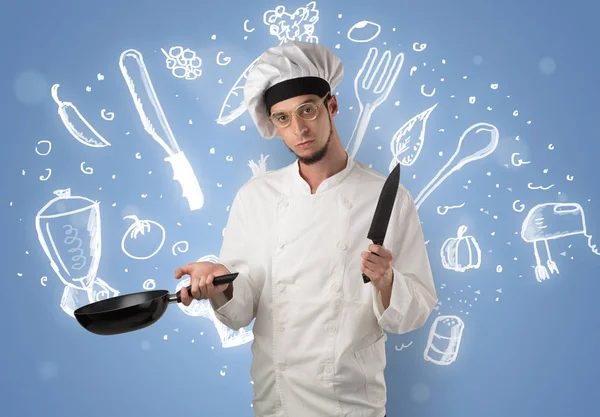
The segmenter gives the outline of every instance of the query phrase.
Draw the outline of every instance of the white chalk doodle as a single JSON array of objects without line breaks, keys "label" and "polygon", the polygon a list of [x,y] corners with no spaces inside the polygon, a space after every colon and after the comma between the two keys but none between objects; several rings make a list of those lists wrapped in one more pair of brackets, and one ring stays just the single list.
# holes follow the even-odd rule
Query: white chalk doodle
[{"label": "white chalk doodle", "polygon": [[260,57],[260,55],[246,68],[238,78],[228,93],[221,107],[219,115],[215,122],[221,125],[225,125],[236,119],[246,111],[246,105],[244,99],[244,85],[248,75],[251,70]]},{"label": "white chalk doodle", "polygon": [[153,290],[156,288],[156,284],[155,280],[151,279],[147,279],[143,282],[142,287],[145,290]]},{"label": "white chalk doodle", "polygon": [[316,1],[311,1],[304,7],[300,7],[292,13],[287,13],[285,6],[281,5],[272,10],[266,11],[263,16],[263,23],[269,27],[269,33],[279,39],[280,45],[291,40],[318,43],[318,38],[313,36],[315,23],[319,20],[319,12],[316,8]]},{"label": "white chalk doodle", "polygon": [[80,164],[80,170],[85,174],[89,175],[93,174],[94,171],[92,167],[85,167],[83,166],[87,163],[84,161]]},{"label": "white chalk doodle", "polygon": [[[46,156],[47,155],[51,152],[52,146],[52,145],[51,141],[45,140],[41,140],[36,144],[39,145],[35,147],[35,151],[38,155],[42,156]],[[41,144],[47,144],[48,146],[48,148],[46,152],[45,153],[41,153],[38,149],[38,146]]]},{"label": "white chalk doodle", "polygon": [[410,76],[412,76],[414,72],[418,71],[417,70],[417,66],[413,66],[412,68],[411,66],[410,72]]},{"label": "white chalk doodle", "polygon": [[452,270],[458,272],[464,272],[469,269],[478,269],[481,264],[481,251],[476,239],[472,236],[465,236],[467,226],[461,225],[458,230],[457,236],[446,239],[442,245],[440,250],[440,254],[443,267],[448,270]]},{"label": "white chalk doodle", "polygon": [[177,255],[176,251],[180,253],[186,253],[189,249],[189,243],[186,241],[177,241],[172,247],[172,252],[174,256],[178,256]]},{"label": "white chalk doodle", "polygon": [[[266,11],[263,16],[263,23],[269,26],[270,33],[279,39],[280,45],[289,40],[297,40],[318,43],[318,38],[312,35],[314,31],[314,26],[320,17],[315,7],[317,2],[310,2],[304,7],[300,7],[293,13],[285,13],[285,6],[279,6],[272,10]],[[216,120],[217,124],[226,125],[232,122],[240,116],[247,110],[243,94],[245,82],[249,73],[260,57],[259,55],[248,65],[237,79],[229,91],[224,100],[218,116]],[[299,31],[302,27],[303,31]]]},{"label": "white chalk doodle", "polygon": [[91,302],[116,296],[120,293],[96,276],[101,256],[101,231],[100,208],[99,203],[85,197],[71,195],[71,188],[54,190],[56,197],[51,200],[38,211],[35,218],[35,226],[39,242],[54,271],[65,286],[60,303],[62,310],[72,317],[75,309]]},{"label": "white chalk doodle", "polygon": [[261,157],[258,163],[258,164],[253,161],[255,160],[250,160],[248,164],[252,171],[252,177],[256,177],[267,173],[266,161],[269,156],[269,155],[265,156],[261,153]]},{"label": "white chalk doodle", "polygon": [[569,181],[573,181],[574,177],[575,176],[570,175],[566,175],[566,180]]},{"label": "white chalk doodle", "polygon": [[396,351],[402,351],[402,350],[411,346],[413,342],[412,341],[407,345],[406,346],[403,342],[399,348],[396,344],[394,347]]},{"label": "white chalk doodle", "polygon": [[105,120],[110,121],[114,120],[114,112],[106,112],[106,110],[105,109],[101,109],[101,117]]},{"label": "white chalk doodle", "polygon": [[[233,330],[229,328],[222,323],[215,317],[213,309],[208,300],[193,300],[188,307],[181,303],[177,303],[178,307],[186,314],[190,316],[199,316],[211,320],[217,331],[223,348],[229,348],[239,346],[247,343],[253,340],[252,324],[238,330]],[[179,280],[174,291],[178,291],[188,286],[191,278],[187,277]],[[209,262],[218,263],[218,257],[211,254],[200,258],[197,262]]]},{"label": "white chalk doodle", "polygon": [[39,177],[40,181],[46,181],[50,178],[52,173],[52,169],[51,168],[47,168],[46,171],[47,172],[46,175],[40,175]]},{"label": "white chalk doodle", "polygon": [[551,184],[550,186],[543,187],[545,186],[534,186],[531,182],[527,184],[527,186],[528,188],[534,190],[539,190],[539,189],[543,190],[547,190],[555,186],[553,185],[555,184]]},{"label": "white chalk doodle", "polygon": [[[360,43],[365,43],[369,42],[373,40],[379,36],[381,29],[381,25],[374,22],[363,20],[356,23],[348,30],[347,34],[347,38],[353,42]],[[358,32],[358,35],[354,34],[354,32]],[[374,35],[370,33],[374,31]]]},{"label": "white chalk doodle", "polygon": [[[411,118],[398,129],[393,136],[390,145],[393,158],[389,166],[389,173],[393,170],[397,163],[407,166],[413,165],[418,158],[424,145],[427,121],[430,115],[437,106],[438,102],[424,111]],[[402,158],[398,159],[403,154]]]},{"label": "white chalk doodle", "polygon": [[[354,80],[354,90],[356,98],[359,104],[359,114],[351,137],[346,147],[346,151],[350,150],[349,155],[353,158],[355,158],[367,130],[370,119],[375,110],[387,99],[397,79],[404,62],[404,53],[398,53],[390,67],[391,54],[391,50],[386,50],[379,60],[375,69],[373,68],[378,56],[378,49],[375,47],[371,47],[363,63]],[[377,82],[374,86],[373,84],[376,75],[379,75]],[[365,67],[369,66],[365,74]],[[383,69],[380,68],[384,65]]]},{"label": "white chalk doodle", "polygon": [[220,56],[225,53],[222,51],[220,51],[217,53],[216,60],[217,65],[221,66],[225,66],[229,64],[231,61],[231,57],[227,56],[221,62]]},{"label": "white chalk doodle", "polygon": [[431,93],[425,93],[425,86],[423,83],[420,88],[421,94],[426,97],[432,97],[434,96],[436,92],[436,88],[434,87]]},{"label": "white chalk doodle", "polygon": [[[474,161],[487,157],[496,149],[499,138],[499,131],[495,126],[487,123],[481,122],[471,126],[463,133],[459,139],[456,150],[447,163],[440,169],[436,175],[421,191],[415,199],[417,210],[431,193],[447,178],[454,172],[458,171],[468,163]],[[454,161],[460,153],[461,159],[456,162]]]},{"label": "white chalk doodle", "polygon": [[[95,128],[89,123],[74,104],[70,102],[63,102],[58,97],[58,92],[59,84],[54,84],[51,89],[51,95],[58,107],[58,113],[64,125],[72,136],[79,142],[89,147],[100,148],[112,145],[109,142],[97,132]],[[77,122],[79,126],[75,126]]]},{"label": "white chalk doodle", "polygon": [[[131,219],[135,222],[130,225],[126,232],[124,234],[121,241],[121,249],[126,255],[133,259],[142,260],[151,258],[160,251],[165,241],[166,235],[164,227],[158,223],[152,220],[141,220],[135,215],[127,215],[122,219]],[[144,237],[144,243],[139,245],[145,248],[149,247],[155,249],[148,255],[132,255],[130,252],[131,246],[135,245],[134,241],[138,241],[138,237]]]},{"label": "white chalk doodle", "polygon": [[91,303],[114,297],[120,295],[120,292],[109,285],[103,280],[98,277],[95,277],[90,286],[84,290],[75,288],[68,286],[64,289],[60,304],[62,310],[70,316],[74,318],[74,311],[79,308]]},{"label": "white chalk doodle", "polygon": [[445,215],[451,209],[461,208],[465,205],[464,201],[462,204],[453,206],[449,206],[445,205],[443,208],[440,206],[437,207],[437,213],[440,215]]},{"label": "white chalk doodle", "polygon": [[[542,203],[531,208],[522,223],[521,230],[521,236],[524,241],[528,243],[532,243],[534,247],[534,254],[536,262],[535,275],[538,282],[546,281],[550,277],[549,273],[559,273],[556,262],[552,259],[548,241],[575,235],[582,235],[588,238],[588,245],[594,254],[600,255],[596,245],[591,243],[592,236],[587,233],[587,226],[583,209],[578,203]],[[547,259],[544,266],[540,256],[540,251],[538,247],[542,242],[546,248]]]},{"label": "white chalk doodle", "polygon": [[254,28],[249,29],[247,25],[249,21],[247,18],[244,22],[243,27],[244,27],[244,31],[250,33],[254,31],[256,29]]},{"label": "white chalk doodle", "polygon": [[516,206],[516,204],[521,201],[518,199],[513,202],[512,207],[515,212],[522,212],[524,210],[525,206],[525,205],[521,203],[518,209]]},{"label": "white chalk doodle", "polygon": [[412,46],[413,50],[417,52],[420,52],[426,49],[427,45],[426,43],[419,44],[418,42],[414,42]]},{"label": "white chalk doodle", "polygon": [[[193,211],[200,209],[204,206],[204,197],[197,178],[186,156],[180,149],[161,106],[144,63],[142,54],[136,50],[130,49],[125,51],[120,55],[119,65],[145,131],[166,151],[167,157],[163,159],[171,164],[173,171],[173,179],[178,181],[182,188],[183,195],[188,201],[189,209]],[[152,121],[143,106],[151,106],[154,111]],[[168,143],[157,132],[153,126],[160,125]],[[136,85],[144,87],[136,91]]]},{"label": "white chalk doodle", "polygon": [[456,361],[459,351],[461,341],[465,325],[462,319],[454,315],[441,315],[436,317],[430,329],[426,347],[424,353],[424,360],[437,365],[446,366]]},{"label": "white chalk doodle", "polygon": [[40,280],[41,285],[45,287],[47,286],[46,281],[47,283],[47,278],[46,276],[42,276]]},{"label": "white chalk doodle", "polygon": [[516,161],[515,162],[515,158],[517,155],[521,155],[517,152],[516,152],[511,155],[511,163],[513,166],[518,167],[525,164],[528,164],[532,161],[524,161],[520,158]]},{"label": "white chalk doodle", "polygon": [[101,255],[101,243],[99,203],[85,197],[71,195],[71,189],[53,191],[57,197],[52,199],[40,209],[35,218],[35,226],[39,242],[50,263],[52,268],[64,285],[77,289],[88,289],[96,275]]},{"label": "white chalk doodle", "polygon": [[202,71],[201,67],[202,63],[202,59],[193,51],[187,48],[184,49],[182,46],[175,46],[170,48],[168,52],[161,48],[162,53],[166,56],[165,60],[166,68],[171,70],[172,75],[177,78],[189,80],[194,80],[202,75]]}]

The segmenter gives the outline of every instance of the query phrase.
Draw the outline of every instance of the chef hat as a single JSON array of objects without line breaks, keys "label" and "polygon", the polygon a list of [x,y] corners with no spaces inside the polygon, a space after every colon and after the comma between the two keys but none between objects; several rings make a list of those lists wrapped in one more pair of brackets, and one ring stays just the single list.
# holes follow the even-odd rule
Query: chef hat
[{"label": "chef hat", "polygon": [[343,66],[340,59],[329,49],[321,44],[297,41],[289,41],[280,45],[269,49],[263,53],[249,72],[244,88],[244,99],[248,110],[261,135],[266,139],[273,139],[277,133],[276,128],[269,119],[271,105],[298,95],[315,94],[321,97],[330,92],[339,84],[343,76]]}]

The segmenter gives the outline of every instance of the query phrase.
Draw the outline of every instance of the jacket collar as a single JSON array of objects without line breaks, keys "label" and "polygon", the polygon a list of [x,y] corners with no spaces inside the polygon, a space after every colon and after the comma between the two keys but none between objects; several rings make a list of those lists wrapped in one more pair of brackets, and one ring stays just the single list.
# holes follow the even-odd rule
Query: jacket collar
[{"label": "jacket collar", "polygon": [[[345,168],[341,170],[341,171],[326,179],[320,184],[314,196],[316,196],[326,192],[334,188],[343,182],[343,181],[351,172],[355,164],[355,162],[351,156],[347,154],[347,162]],[[299,161],[297,158],[296,161],[290,165],[293,192],[305,195],[311,195],[310,185],[304,180],[300,174],[300,168]]]}]

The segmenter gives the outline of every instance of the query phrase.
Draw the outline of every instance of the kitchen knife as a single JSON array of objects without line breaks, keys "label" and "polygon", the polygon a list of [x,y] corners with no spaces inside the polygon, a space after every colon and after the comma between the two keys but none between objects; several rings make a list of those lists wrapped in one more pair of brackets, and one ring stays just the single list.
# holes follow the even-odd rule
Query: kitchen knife
[{"label": "kitchen knife", "polygon": [[[389,175],[383,186],[367,237],[369,239],[376,245],[383,245],[389,222],[400,182],[400,164],[399,162]],[[370,282],[370,278],[363,273],[362,275],[364,283]]]}]

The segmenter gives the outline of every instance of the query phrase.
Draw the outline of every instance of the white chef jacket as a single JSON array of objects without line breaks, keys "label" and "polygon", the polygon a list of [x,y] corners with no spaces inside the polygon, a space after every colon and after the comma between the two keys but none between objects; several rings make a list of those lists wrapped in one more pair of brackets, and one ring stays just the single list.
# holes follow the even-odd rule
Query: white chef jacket
[{"label": "white chef jacket", "polygon": [[361,254],[372,242],[366,238],[385,177],[349,156],[346,167],[320,184],[315,194],[311,194],[310,187],[300,175],[298,161],[283,168],[251,179],[239,189],[231,206],[218,262],[239,275],[233,283],[233,297],[229,302],[222,293],[209,300],[218,320],[233,330],[248,326],[254,318],[251,375],[254,385],[253,407],[256,417],[382,417],[386,414],[385,350],[386,332],[402,334],[423,326],[437,301],[436,293],[417,210],[408,191],[400,185],[383,246],[393,252],[394,277],[390,305],[384,310],[379,291],[370,283],[363,283],[361,268]]}]

